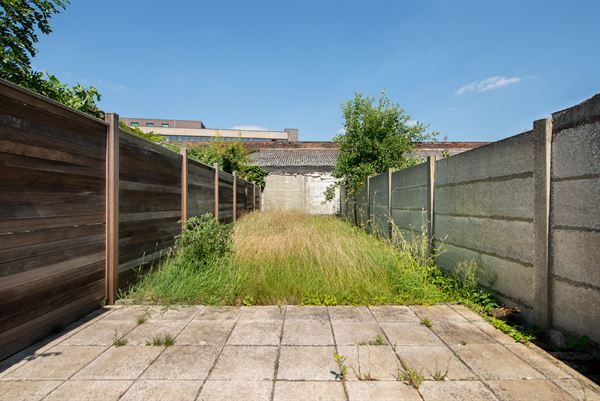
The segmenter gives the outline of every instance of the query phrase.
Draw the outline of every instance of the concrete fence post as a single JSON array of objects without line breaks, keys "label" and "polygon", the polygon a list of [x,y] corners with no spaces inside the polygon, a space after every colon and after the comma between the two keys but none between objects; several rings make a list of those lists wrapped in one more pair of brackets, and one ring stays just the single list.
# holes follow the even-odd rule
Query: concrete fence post
[{"label": "concrete fence post", "polygon": [[233,181],[232,185],[233,193],[233,204],[232,208],[233,218],[233,222],[235,223],[237,218],[236,213],[237,215],[237,176],[235,170],[233,173]]},{"label": "concrete fence post", "polygon": [[435,211],[434,192],[435,194],[435,176],[436,156],[429,156],[427,159],[427,211],[426,215],[427,221],[427,255],[430,257],[433,251],[435,231],[434,219]]},{"label": "concrete fence post", "polygon": [[535,325],[543,329],[549,329],[552,323],[549,282],[550,278],[549,267],[550,227],[550,204],[552,133],[552,117],[534,121],[533,127],[534,149],[534,166],[533,170],[534,190],[534,206],[533,227],[534,249],[533,268],[534,314]]},{"label": "concrete fence post", "polygon": [[252,211],[255,211],[256,207],[256,183],[254,182],[252,182],[253,187],[252,206]]},{"label": "concrete fence post", "polygon": [[182,229],[186,228],[186,224],[188,217],[188,150],[186,147],[182,147],[180,152],[182,156],[181,179],[181,213]]},{"label": "concrete fence post", "polygon": [[214,172],[214,216],[216,221],[218,222],[219,220],[219,166],[217,163],[213,164]]},{"label": "concrete fence post", "polygon": [[106,198],[105,253],[105,299],[108,304],[114,304],[118,287],[119,276],[118,272],[119,258],[119,146],[119,116],[115,113],[106,113],[105,120],[108,124],[107,130],[106,151]]}]

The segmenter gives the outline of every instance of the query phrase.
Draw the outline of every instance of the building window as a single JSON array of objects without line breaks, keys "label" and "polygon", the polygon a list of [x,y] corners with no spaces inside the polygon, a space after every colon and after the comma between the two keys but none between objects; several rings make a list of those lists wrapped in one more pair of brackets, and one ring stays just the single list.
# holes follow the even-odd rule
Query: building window
[{"label": "building window", "polygon": [[154,127],[154,123],[146,123],[146,127]]},{"label": "building window", "polygon": [[139,127],[139,122],[131,122],[130,126],[135,127]]},{"label": "building window", "polygon": [[169,128],[169,124],[167,123],[161,123],[161,127],[164,128]]}]

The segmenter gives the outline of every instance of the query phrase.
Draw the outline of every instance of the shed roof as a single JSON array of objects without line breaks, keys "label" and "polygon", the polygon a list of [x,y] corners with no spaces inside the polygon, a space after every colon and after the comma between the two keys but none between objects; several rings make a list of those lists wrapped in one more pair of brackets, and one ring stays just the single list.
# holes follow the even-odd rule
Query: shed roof
[{"label": "shed roof", "polygon": [[311,148],[305,149],[262,149],[250,155],[251,161],[255,164],[264,167],[282,167],[303,166],[307,167],[311,166],[320,167],[332,167],[335,165],[337,156],[340,150],[336,149],[315,149]]}]

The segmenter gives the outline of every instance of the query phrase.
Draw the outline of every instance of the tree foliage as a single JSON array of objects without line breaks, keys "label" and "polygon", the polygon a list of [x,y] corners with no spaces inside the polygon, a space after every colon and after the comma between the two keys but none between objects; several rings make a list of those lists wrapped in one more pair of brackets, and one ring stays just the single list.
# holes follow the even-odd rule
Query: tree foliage
[{"label": "tree foliage", "polygon": [[104,114],[96,104],[101,98],[99,91],[93,86],[88,87],[78,84],[71,86],[61,83],[57,77],[46,72],[36,72],[31,67],[31,58],[35,57],[37,51],[35,45],[39,42],[38,31],[46,35],[52,32],[50,25],[50,20],[53,15],[64,9],[68,2],[63,0],[0,0],[0,77],[43,95],[68,106],[103,119]]},{"label": "tree foliage", "polygon": [[218,164],[221,169],[229,173],[236,172],[238,176],[248,181],[252,181],[264,187],[267,173],[260,166],[252,165],[249,156],[252,153],[245,147],[241,141],[226,142],[217,137],[214,141],[207,145],[201,145],[192,147],[188,149],[188,156],[203,163],[211,165]]},{"label": "tree foliage", "polygon": [[344,118],[344,133],[333,138],[339,147],[339,154],[332,175],[337,179],[335,184],[329,187],[326,192],[327,199],[333,199],[335,187],[343,183],[347,185],[348,194],[352,195],[366,180],[368,176],[381,173],[390,168],[406,168],[419,162],[411,153],[414,149],[414,143],[435,138],[436,133],[426,133],[427,126],[418,122],[410,124],[411,118],[399,105],[393,103],[383,91],[379,98],[365,96],[360,93],[356,93],[354,98],[341,106]]}]

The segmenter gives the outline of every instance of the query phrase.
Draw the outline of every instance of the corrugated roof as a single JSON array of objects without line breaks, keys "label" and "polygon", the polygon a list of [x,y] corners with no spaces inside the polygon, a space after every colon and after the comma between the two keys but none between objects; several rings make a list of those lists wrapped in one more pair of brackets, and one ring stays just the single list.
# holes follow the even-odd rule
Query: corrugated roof
[{"label": "corrugated roof", "polygon": [[332,167],[335,165],[337,156],[339,152],[338,149],[262,149],[250,155],[251,161],[255,164],[264,167],[311,166],[323,166]]}]

